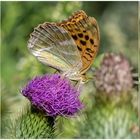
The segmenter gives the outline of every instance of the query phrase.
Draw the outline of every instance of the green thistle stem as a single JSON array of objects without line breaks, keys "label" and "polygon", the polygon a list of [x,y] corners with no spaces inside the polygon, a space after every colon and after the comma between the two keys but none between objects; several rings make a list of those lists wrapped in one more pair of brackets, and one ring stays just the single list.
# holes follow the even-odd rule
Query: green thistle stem
[{"label": "green thistle stem", "polygon": [[48,125],[49,126],[52,133],[53,135],[54,133],[55,128],[54,130],[55,127],[55,121],[56,117],[47,116],[49,117],[47,117]]},{"label": "green thistle stem", "polygon": [[55,117],[53,117],[49,116],[48,119],[48,123],[51,128],[54,128],[55,121]]}]

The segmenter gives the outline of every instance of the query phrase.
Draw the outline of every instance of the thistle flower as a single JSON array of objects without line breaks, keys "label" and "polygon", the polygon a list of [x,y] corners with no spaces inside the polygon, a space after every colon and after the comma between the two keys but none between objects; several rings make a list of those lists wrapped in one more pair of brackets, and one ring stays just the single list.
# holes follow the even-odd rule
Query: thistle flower
[{"label": "thistle flower", "polygon": [[34,79],[30,81],[22,91],[22,94],[26,97],[31,101],[32,105],[44,112],[49,116],[65,115],[68,116],[74,115],[76,113],[82,108],[82,105],[79,99],[78,100],[79,94],[79,93],[75,87],[71,85],[69,80],[65,78],[62,78],[59,74],[55,74],[51,75],[46,74],[46,75],[34,78]]},{"label": "thistle flower", "polygon": [[96,88],[100,91],[103,91],[107,93],[118,93],[124,91],[128,91],[132,88],[133,84],[132,76],[131,71],[130,65],[128,61],[125,57],[121,55],[117,55],[112,53],[110,53],[104,56],[101,66],[95,73],[96,80],[95,81]]}]

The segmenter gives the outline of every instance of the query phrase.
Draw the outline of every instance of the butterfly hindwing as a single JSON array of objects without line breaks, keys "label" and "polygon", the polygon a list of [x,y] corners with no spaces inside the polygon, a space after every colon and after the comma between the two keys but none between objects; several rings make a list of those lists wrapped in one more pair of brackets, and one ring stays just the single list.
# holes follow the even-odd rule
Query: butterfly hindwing
[{"label": "butterfly hindwing", "polygon": [[65,72],[71,69],[73,69],[73,67],[76,67],[80,69],[82,66],[82,64],[80,54],[73,39],[72,38],[65,29],[56,25],[52,23],[45,23],[38,26],[38,27],[34,29],[33,33],[31,33],[30,38],[28,43],[28,47],[32,54],[37,57],[37,59],[43,63],[55,68],[63,72]]}]

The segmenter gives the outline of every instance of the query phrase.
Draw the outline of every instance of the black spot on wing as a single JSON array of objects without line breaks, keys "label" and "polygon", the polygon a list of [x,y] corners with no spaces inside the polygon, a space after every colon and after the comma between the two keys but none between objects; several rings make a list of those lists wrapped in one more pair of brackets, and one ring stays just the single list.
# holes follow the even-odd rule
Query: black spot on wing
[{"label": "black spot on wing", "polygon": [[82,48],[81,48],[77,45],[78,50],[81,51],[82,51]]},{"label": "black spot on wing", "polygon": [[94,40],[92,39],[90,39],[90,43],[93,44],[94,44]]},{"label": "black spot on wing", "polygon": [[88,40],[89,40],[89,36],[87,35],[85,35],[85,39]]},{"label": "black spot on wing", "polygon": [[95,52],[90,49],[90,48],[86,48],[86,51],[90,53],[94,53]]},{"label": "black spot on wing", "polygon": [[76,35],[72,35],[72,37],[75,41],[76,40],[78,39]]},{"label": "black spot on wing", "polygon": [[92,57],[93,56],[89,53],[84,53],[90,56],[91,59]]},{"label": "black spot on wing", "polygon": [[78,35],[81,39],[83,36],[83,34],[82,33],[78,33]]},{"label": "black spot on wing", "polygon": [[86,42],[82,40],[80,40],[80,42],[82,45],[86,45]]}]

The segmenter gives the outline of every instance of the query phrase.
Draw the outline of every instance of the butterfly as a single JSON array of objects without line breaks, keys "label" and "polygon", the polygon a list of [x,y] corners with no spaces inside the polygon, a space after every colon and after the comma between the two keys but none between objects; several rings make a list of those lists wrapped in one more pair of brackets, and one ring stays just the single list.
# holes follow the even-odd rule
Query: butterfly
[{"label": "butterfly", "polygon": [[72,80],[81,81],[85,81],[85,74],[92,64],[93,60],[94,60],[99,48],[100,37],[99,28],[96,20],[92,17],[87,16],[87,15],[84,11],[80,10],[72,14],[72,16],[68,18],[68,19],[61,22],[56,23],[46,22],[37,26],[31,34],[28,43],[28,48],[35,57],[40,61],[46,65],[50,66],[58,70],[65,76]]}]

